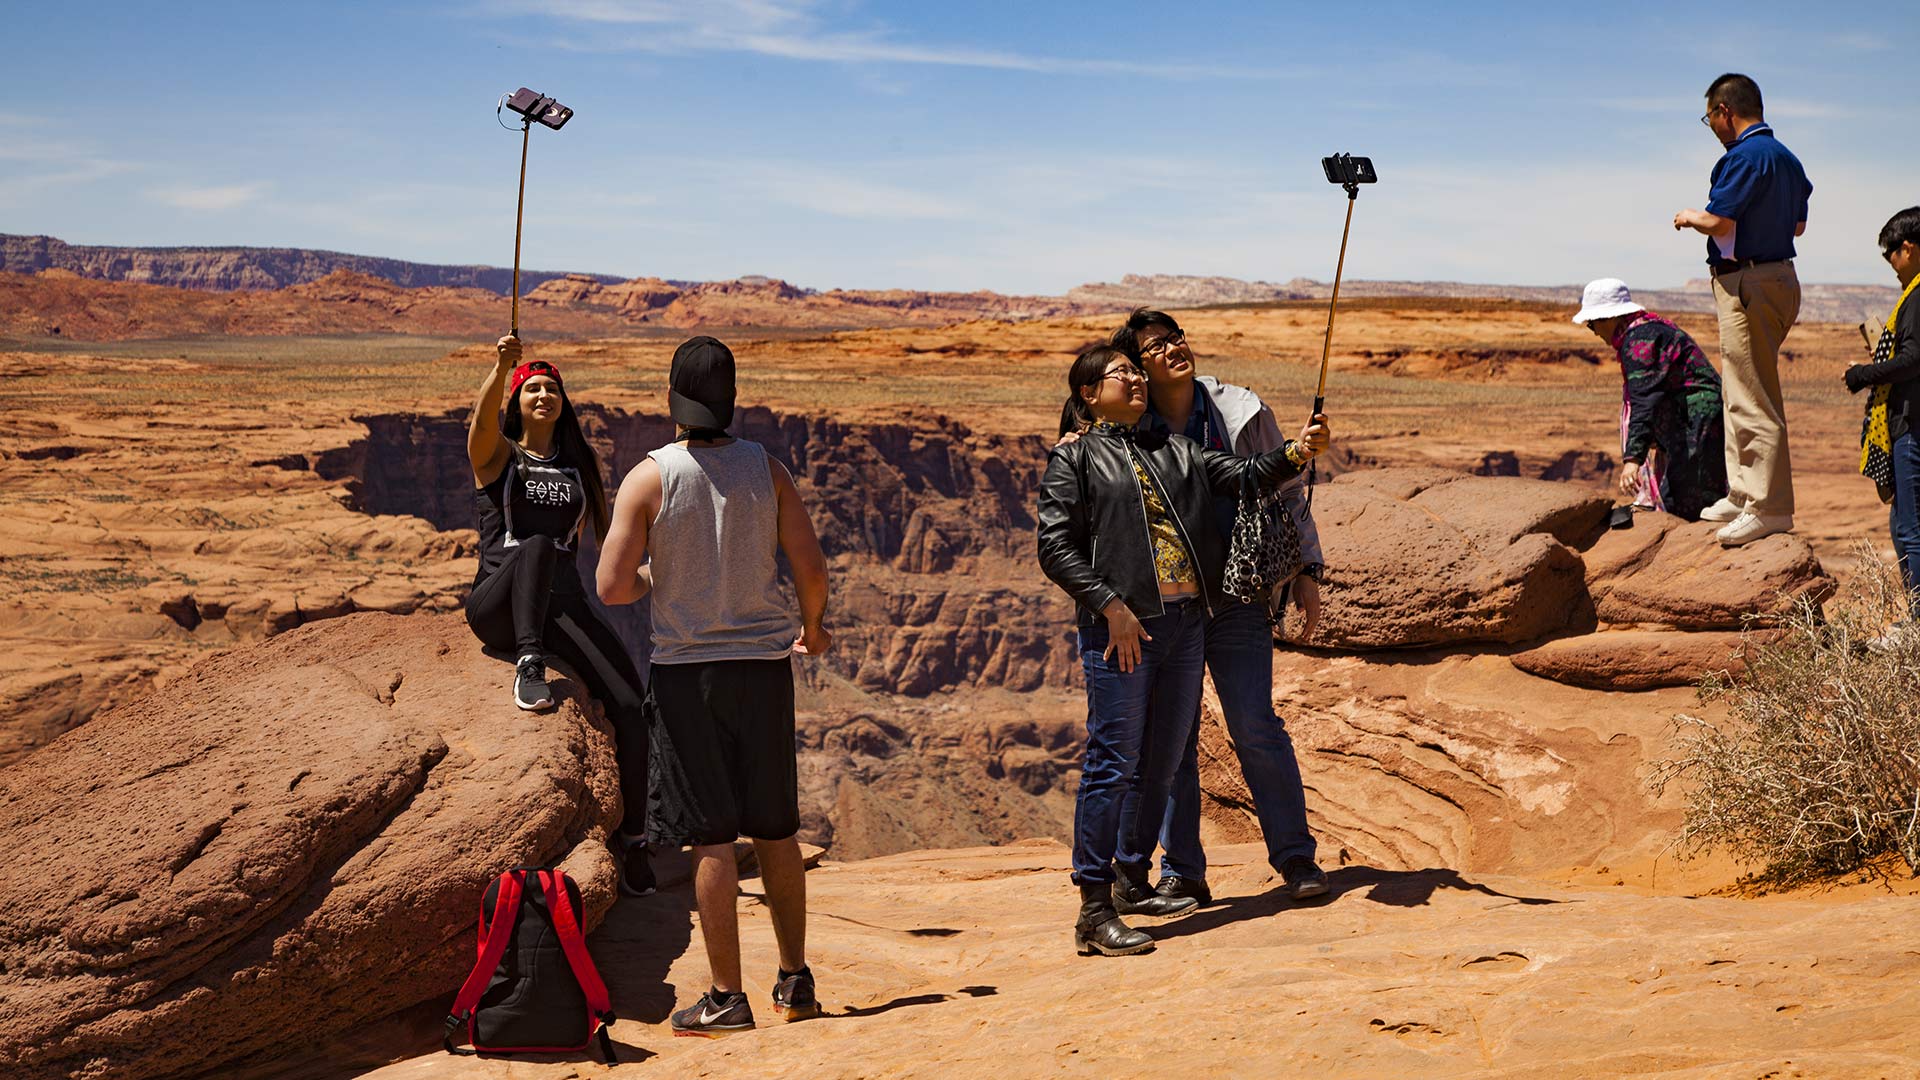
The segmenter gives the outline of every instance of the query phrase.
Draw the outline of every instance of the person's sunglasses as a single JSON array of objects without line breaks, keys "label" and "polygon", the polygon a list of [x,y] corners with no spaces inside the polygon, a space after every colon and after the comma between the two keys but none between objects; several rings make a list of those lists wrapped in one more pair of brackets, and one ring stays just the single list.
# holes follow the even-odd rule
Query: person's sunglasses
[{"label": "person's sunglasses", "polygon": [[1159,338],[1141,349],[1142,356],[1160,357],[1176,347],[1185,344],[1186,340],[1184,333],[1177,331]]}]

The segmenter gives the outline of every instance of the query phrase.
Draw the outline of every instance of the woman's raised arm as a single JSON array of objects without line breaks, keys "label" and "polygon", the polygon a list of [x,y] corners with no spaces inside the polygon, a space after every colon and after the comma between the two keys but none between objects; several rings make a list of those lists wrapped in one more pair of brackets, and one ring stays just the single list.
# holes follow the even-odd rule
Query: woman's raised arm
[{"label": "woman's raised arm", "polygon": [[520,362],[522,347],[517,336],[509,335],[500,338],[496,345],[496,361],[480,389],[476,403],[470,415],[467,442],[470,463],[477,487],[483,487],[497,478],[504,464],[507,451],[498,423],[505,386],[513,370]]}]

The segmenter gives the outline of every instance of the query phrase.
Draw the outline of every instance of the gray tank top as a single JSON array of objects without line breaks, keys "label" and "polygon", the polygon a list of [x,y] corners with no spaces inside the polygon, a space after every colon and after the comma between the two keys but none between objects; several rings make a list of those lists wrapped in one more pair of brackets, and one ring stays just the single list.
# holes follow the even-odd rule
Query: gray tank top
[{"label": "gray tank top", "polygon": [[764,447],[751,441],[737,440],[725,446],[692,448],[675,442],[650,453],[662,476],[662,504],[648,535],[655,583],[650,602],[653,628],[651,664],[786,658],[800,626],[795,607],[784,598],[776,582],[777,499]]}]

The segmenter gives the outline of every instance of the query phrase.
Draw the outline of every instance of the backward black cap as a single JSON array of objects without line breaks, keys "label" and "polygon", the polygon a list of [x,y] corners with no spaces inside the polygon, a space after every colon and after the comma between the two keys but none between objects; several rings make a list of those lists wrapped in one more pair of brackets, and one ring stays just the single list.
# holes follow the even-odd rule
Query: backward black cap
[{"label": "backward black cap", "polygon": [[669,394],[670,415],[677,424],[692,428],[726,429],[731,423],[736,392],[734,356],[725,344],[710,336],[699,336],[682,343],[673,355],[670,371]]}]

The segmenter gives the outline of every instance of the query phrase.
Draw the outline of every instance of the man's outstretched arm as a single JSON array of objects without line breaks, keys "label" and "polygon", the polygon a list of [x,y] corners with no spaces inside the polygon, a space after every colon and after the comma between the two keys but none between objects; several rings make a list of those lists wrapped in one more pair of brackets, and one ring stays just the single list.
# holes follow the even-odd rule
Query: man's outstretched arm
[{"label": "man's outstretched arm", "polygon": [[651,567],[641,565],[647,553],[650,525],[658,511],[662,496],[662,488],[658,466],[650,457],[631,470],[623,480],[613,505],[608,533],[602,545],[596,575],[596,592],[602,602],[611,605],[633,603],[646,596],[652,587]]},{"label": "man's outstretched arm", "polygon": [[829,593],[827,564],[815,531],[792,477],[780,462],[770,459],[769,463],[778,501],[778,543],[790,566],[801,611],[802,629],[793,651],[805,655],[820,655],[831,646],[831,636],[822,626]]}]

